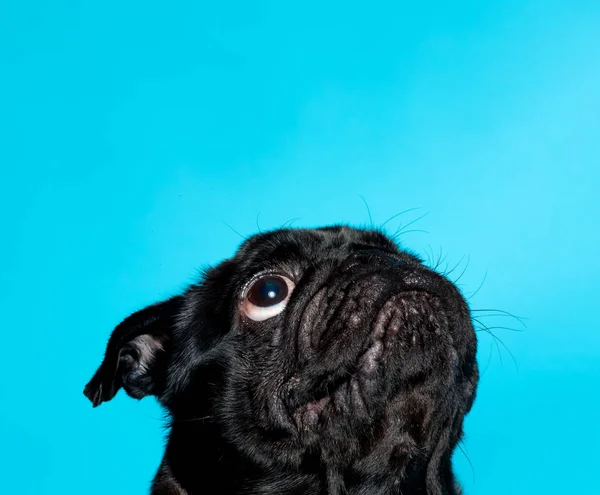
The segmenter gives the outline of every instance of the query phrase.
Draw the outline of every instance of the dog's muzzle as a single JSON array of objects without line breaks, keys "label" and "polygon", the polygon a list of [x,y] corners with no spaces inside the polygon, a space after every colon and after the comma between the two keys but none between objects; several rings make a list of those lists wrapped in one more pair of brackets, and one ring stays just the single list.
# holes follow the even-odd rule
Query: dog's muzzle
[{"label": "dog's muzzle", "polygon": [[403,366],[403,354],[409,352],[411,347],[421,345],[424,333],[435,332],[441,334],[448,325],[442,304],[436,294],[442,281],[440,276],[424,267],[409,263],[379,252],[366,252],[349,258],[314,294],[304,308],[297,331],[297,361],[298,371],[289,383],[289,399],[295,422],[302,428],[315,429],[324,414],[348,414],[357,419],[370,417],[370,410],[380,401],[388,400],[395,392],[394,381],[389,379]]}]

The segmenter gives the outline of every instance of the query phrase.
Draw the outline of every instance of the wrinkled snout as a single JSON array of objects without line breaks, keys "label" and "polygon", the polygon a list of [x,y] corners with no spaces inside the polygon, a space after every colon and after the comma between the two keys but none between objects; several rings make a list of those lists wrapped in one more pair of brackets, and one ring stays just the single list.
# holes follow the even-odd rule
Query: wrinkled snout
[{"label": "wrinkled snout", "polygon": [[[441,276],[425,267],[378,251],[357,253],[334,270],[304,306],[297,331],[297,376],[291,383],[293,389],[291,395],[295,406],[307,405],[306,420],[315,421],[329,405],[338,411],[367,412],[371,403],[383,400],[394,394],[419,366],[413,366],[412,361],[432,359],[439,349],[450,347],[452,338],[447,314],[460,306],[462,299],[457,290]],[[309,384],[297,389],[294,384]]]}]

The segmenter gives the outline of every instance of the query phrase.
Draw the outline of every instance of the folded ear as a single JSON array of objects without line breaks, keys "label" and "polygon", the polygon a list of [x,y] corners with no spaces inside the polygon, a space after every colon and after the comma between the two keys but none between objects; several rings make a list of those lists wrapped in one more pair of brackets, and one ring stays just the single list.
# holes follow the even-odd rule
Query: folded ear
[{"label": "folded ear", "polygon": [[140,399],[148,395],[156,395],[163,385],[166,372],[166,361],[171,343],[173,326],[182,304],[183,296],[177,296],[167,300],[147,307],[129,316],[115,328],[108,342],[103,361],[93,377],[84,389],[84,394],[96,407],[103,402],[111,400],[122,386],[130,397]]}]

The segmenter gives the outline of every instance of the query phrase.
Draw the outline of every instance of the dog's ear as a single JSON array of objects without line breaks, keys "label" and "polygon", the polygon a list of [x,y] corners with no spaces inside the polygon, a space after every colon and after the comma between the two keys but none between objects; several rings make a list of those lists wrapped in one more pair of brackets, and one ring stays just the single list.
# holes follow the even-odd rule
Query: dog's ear
[{"label": "dog's ear", "polygon": [[129,316],[115,328],[108,342],[103,361],[93,377],[84,388],[84,394],[92,403],[94,407],[113,398],[121,387],[133,398],[140,399],[148,395],[157,395],[164,384],[167,362],[175,320],[180,311],[183,299],[181,295],[147,307]]}]

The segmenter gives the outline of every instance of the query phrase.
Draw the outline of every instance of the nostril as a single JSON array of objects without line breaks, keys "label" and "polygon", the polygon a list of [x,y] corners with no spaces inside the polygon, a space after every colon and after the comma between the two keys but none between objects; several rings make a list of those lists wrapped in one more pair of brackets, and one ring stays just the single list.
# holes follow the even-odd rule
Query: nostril
[{"label": "nostril", "polygon": [[433,294],[443,295],[448,293],[448,285],[443,277],[437,273],[425,267],[416,267],[402,272],[402,282],[408,290],[424,291]]}]

